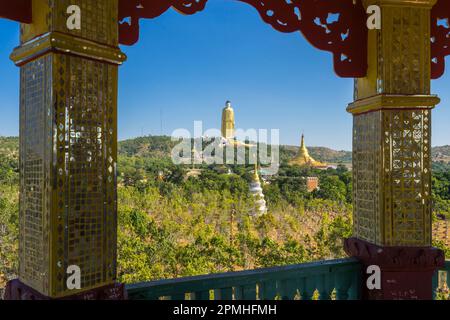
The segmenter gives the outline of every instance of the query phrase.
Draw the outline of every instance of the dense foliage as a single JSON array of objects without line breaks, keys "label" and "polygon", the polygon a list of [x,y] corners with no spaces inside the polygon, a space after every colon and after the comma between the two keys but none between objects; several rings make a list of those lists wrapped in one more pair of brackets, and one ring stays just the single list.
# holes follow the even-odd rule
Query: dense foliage
[{"label": "dense foliage", "polygon": [[433,193],[435,214],[447,219],[450,219],[450,164],[436,163],[434,166],[434,170],[432,180],[432,187]]},{"label": "dense foliage", "polygon": [[[323,171],[287,166],[284,161],[277,176],[268,180],[264,187],[264,193],[268,202],[269,214],[255,219],[249,215],[255,203],[248,190],[253,168],[242,166],[202,166],[194,168],[173,165],[168,156],[174,143],[168,137],[144,137],[120,143],[118,169],[119,195],[118,263],[120,281],[130,282],[254,268],[299,263],[307,261],[343,257],[342,239],[351,235],[352,218],[351,213],[352,192],[351,173],[344,165]],[[17,138],[0,138],[0,287],[9,279],[15,276],[17,268],[18,210],[18,165]],[[444,164],[435,170],[433,177],[433,193],[436,205],[436,216],[448,217],[450,210],[449,201],[450,175]],[[321,182],[319,190],[309,193],[305,186],[305,176],[319,176]],[[281,159],[287,159],[290,151],[282,148]]]},{"label": "dense foliage", "polygon": [[[174,179],[170,174],[164,182],[149,174],[135,185],[119,187],[119,263],[121,279],[128,282],[143,280],[238,270],[296,263],[343,256],[342,238],[351,235],[351,222],[350,207],[347,201],[347,189],[338,172],[323,173],[331,182],[316,195],[307,193],[302,180],[297,181],[281,178],[264,187],[271,213],[262,217],[252,218],[249,214],[253,206],[253,200],[248,192],[248,171],[243,175],[227,174],[211,168],[204,168],[199,178]],[[127,172],[122,172],[122,181],[130,181]]]}]

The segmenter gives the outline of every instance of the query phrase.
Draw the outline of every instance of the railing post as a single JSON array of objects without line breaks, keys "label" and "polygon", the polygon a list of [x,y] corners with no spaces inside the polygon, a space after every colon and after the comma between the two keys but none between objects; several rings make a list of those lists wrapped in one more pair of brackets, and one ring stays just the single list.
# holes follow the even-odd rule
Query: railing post
[{"label": "railing post", "polygon": [[436,299],[438,287],[439,287],[439,269],[438,272],[437,270],[433,276],[432,281],[432,289],[433,299]]},{"label": "railing post", "polygon": [[363,0],[364,6],[377,5],[381,8],[381,30],[369,30],[368,59],[369,67],[367,77],[355,80],[355,102],[349,105],[348,111],[353,114],[354,127],[353,131],[354,237],[346,241],[346,251],[363,262],[363,266],[376,265],[381,268],[381,290],[369,290],[363,278],[363,297],[370,299],[432,299],[432,277],[436,269],[443,265],[444,257],[442,251],[431,247],[431,216],[432,212],[431,183],[431,111],[440,100],[430,93],[431,62],[430,49],[430,11],[436,0]]},{"label": "railing post", "polygon": [[120,299],[124,297],[124,287],[115,284],[116,274],[117,198],[116,191],[117,133],[117,96],[118,66],[127,58],[118,48],[118,0],[33,0],[32,24],[21,24],[21,45],[15,49],[11,57],[20,68],[20,256],[19,279],[8,283],[7,294],[9,299],[39,299],[62,298],[87,299]]}]

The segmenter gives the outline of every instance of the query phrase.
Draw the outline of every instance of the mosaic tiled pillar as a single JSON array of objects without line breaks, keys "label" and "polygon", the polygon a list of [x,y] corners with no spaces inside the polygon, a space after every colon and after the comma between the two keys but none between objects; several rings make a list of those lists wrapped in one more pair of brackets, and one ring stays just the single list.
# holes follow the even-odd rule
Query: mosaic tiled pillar
[{"label": "mosaic tiled pillar", "polygon": [[431,299],[431,277],[434,271],[444,261],[442,252],[431,247],[432,200],[431,195],[431,111],[440,101],[438,97],[430,94],[430,11],[436,0],[366,0],[365,6],[375,4],[381,7],[382,19],[381,30],[369,30],[369,69],[367,77],[355,80],[355,102],[348,107],[348,111],[353,114],[353,160],[354,238],[347,240],[346,245],[347,252],[361,259],[367,265],[379,265],[382,272],[382,290],[366,290],[367,297],[378,299]]},{"label": "mosaic tiled pillar", "polygon": [[[33,23],[21,25],[21,45],[15,49],[11,58],[20,68],[20,255],[19,281],[10,283],[8,290],[13,299],[77,297],[81,299],[114,298],[120,295],[121,288],[115,285],[116,273],[117,212],[116,177],[117,149],[117,95],[118,67],[127,57],[118,49],[118,0],[33,0]],[[75,289],[67,287],[69,266],[80,267],[81,289]],[[81,28],[70,30],[66,22],[72,13],[67,8],[76,4],[80,10]]]}]

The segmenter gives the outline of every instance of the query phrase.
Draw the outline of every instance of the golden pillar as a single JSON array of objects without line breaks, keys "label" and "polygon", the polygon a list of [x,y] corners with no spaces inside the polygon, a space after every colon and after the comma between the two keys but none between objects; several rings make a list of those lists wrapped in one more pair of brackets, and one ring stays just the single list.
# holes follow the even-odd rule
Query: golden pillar
[{"label": "golden pillar", "polygon": [[20,68],[20,253],[19,281],[10,283],[8,288],[10,296],[17,299],[78,297],[83,299],[104,298],[113,298],[121,294],[115,285],[116,271],[117,206],[116,183],[117,143],[117,97],[118,67],[127,58],[118,48],[118,0],[32,0],[33,23],[21,25],[21,45],[12,52],[11,58]]},{"label": "golden pillar", "polygon": [[364,6],[377,5],[381,8],[381,29],[369,30],[368,53],[368,73],[366,78],[355,79],[355,100],[347,109],[353,116],[354,238],[347,240],[346,247],[349,253],[360,258],[368,265],[375,264],[381,267],[384,288],[367,293],[372,298],[397,299],[431,298],[431,275],[443,259],[442,252],[431,247],[432,200],[431,195],[431,111],[440,101],[438,97],[430,94],[430,44],[430,10],[437,0],[363,0]]}]

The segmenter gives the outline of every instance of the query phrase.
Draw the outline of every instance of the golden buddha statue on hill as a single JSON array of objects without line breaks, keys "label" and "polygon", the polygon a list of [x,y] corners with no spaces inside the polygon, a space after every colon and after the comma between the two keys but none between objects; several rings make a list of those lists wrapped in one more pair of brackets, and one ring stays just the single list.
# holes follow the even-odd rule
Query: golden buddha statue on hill
[{"label": "golden buddha statue on hill", "polygon": [[222,133],[222,137],[226,139],[234,139],[235,135],[235,120],[234,111],[231,105],[231,101],[227,101],[225,107],[222,112],[222,127],[221,129]]},{"label": "golden buddha statue on hill", "polygon": [[221,132],[224,145],[229,146],[233,146],[252,147],[256,145],[251,144],[247,144],[243,142],[237,140],[236,135],[235,118],[235,114],[230,101],[227,101],[225,106],[222,111],[222,115]]},{"label": "golden buddha statue on hill", "polygon": [[323,169],[327,168],[328,165],[324,163],[317,161],[310,156],[307,148],[305,144],[304,134],[303,136],[302,134],[301,144],[299,152],[297,156],[291,160],[289,161],[289,165],[294,165],[311,167],[316,168]]}]

